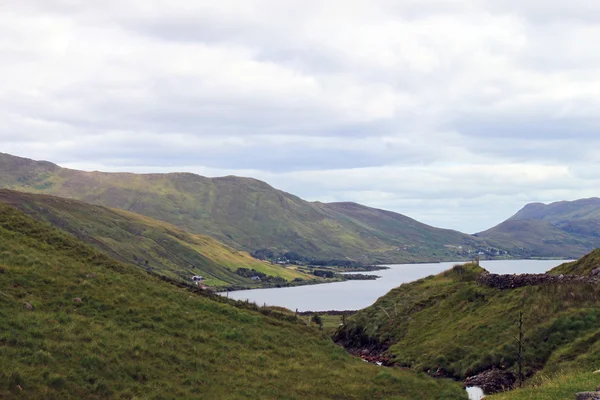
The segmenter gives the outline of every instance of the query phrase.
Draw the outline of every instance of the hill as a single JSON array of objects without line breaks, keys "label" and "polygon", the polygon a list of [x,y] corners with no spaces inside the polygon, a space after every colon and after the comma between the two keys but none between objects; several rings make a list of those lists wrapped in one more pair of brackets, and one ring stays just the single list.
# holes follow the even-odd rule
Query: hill
[{"label": "hill", "polygon": [[[33,194],[0,189],[0,202],[17,208],[37,219],[48,222],[80,239],[117,260],[134,264],[158,274],[180,279],[188,282],[192,276],[199,275],[206,278],[205,285],[220,287],[253,287],[269,285],[280,285],[295,279],[309,280],[314,278],[294,270],[254,259],[247,253],[236,250],[210,237],[188,233],[169,224],[126,211],[88,204],[83,202],[45,195]],[[258,283],[235,272],[240,268],[254,270],[267,275]]]},{"label": "hill", "polygon": [[349,259],[369,263],[385,263],[469,259],[473,253],[482,251],[492,255],[499,254],[494,244],[459,232],[431,227],[399,214],[350,203],[338,203],[328,204],[305,201],[296,196],[276,189],[259,180],[231,176],[218,178],[208,178],[189,173],[145,174],[87,172],[62,168],[52,163],[35,161],[0,153],[0,187],[22,191],[50,194],[130,211],[173,224],[190,232],[208,235],[239,249],[251,252],[262,250],[263,254],[269,252],[276,256],[291,253],[307,258],[322,260],[335,259]]},{"label": "hill", "polygon": [[315,329],[302,324],[293,318],[271,313],[264,315],[258,307],[207,296],[166,282],[134,266],[117,262],[71,236],[36,220],[11,207],[0,204],[0,368],[0,397],[37,399],[82,398],[91,399],[112,398],[131,399],[135,398],[272,399],[343,399],[391,398],[400,399],[465,399],[464,391],[454,382],[435,380],[406,371],[379,368],[350,356]]},{"label": "hill", "polygon": [[476,234],[481,238],[495,243],[507,249],[511,252],[522,251],[526,255],[534,257],[561,257],[578,258],[600,246],[600,199],[595,198],[572,201],[563,201],[549,204],[533,203],[526,206],[506,221],[486,231]]},{"label": "hill", "polygon": [[600,288],[596,284],[572,281],[565,283],[543,283],[503,290],[485,283],[484,277],[493,277],[472,263],[412,283],[404,284],[378,299],[375,304],[354,314],[336,334],[337,341],[358,354],[370,354],[384,359],[390,364],[407,367],[437,376],[448,376],[463,380],[474,376],[481,377],[497,369],[501,377],[512,383],[517,372],[518,344],[514,337],[519,335],[517,325],[520,310],[524,312],[524,374],[532,384],[539,384],[544,377],[553,376],[571,368],[591,368],[600,361],[600,311]]},{"label": "hill", "polygon": [[550,274],[560,275],[561,274],[569,275],[596,276],[600,273],[600,270],[596,269],[600,267],[600,249],[596,249],[580,259],[573,262],[565,263],[558,266],[549,271]]},{"label": "hill", "polygon": [[478,237],[491,241],[506,249],[511,253],[520,253],[525,257],[578,258],[600,245],[600,240],[570,233],[559,228],[546,221],[528,219],[524,220],[508,220],[486,231],[477,234]]}]

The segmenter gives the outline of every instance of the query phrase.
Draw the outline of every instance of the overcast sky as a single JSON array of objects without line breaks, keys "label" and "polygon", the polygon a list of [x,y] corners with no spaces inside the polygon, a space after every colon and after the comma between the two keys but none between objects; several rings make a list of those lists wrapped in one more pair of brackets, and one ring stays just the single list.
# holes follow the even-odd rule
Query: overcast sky
[{"label": "overcast sky", "polygon": [[148,172],[189,171],[209,176],[236,175],[255,177],[309,200],[354,201],[403,213],[426,223],[473,233],[501,222],[530,201],[546,202],[600,196],[600,1],[594,0],[340,0],[210,0],[85,0],[0,1],[0,151],[31,158],[48,160],[67,167],[90,170]]}]

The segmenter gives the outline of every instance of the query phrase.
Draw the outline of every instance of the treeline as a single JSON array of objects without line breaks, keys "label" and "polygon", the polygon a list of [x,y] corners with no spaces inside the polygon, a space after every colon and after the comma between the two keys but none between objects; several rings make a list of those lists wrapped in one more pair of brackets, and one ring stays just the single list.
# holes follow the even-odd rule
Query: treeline
[{"label": "treeline", "polygon": [[242,268],[238,268],[235,272],[239,275],[243,277],[250,278],[256,277],[260,279],[260,281],[264,282],[273,283],[284,284],[288,282],[284,278],[276,276],[271,276],[259,271],[257,271],[254,269]]}]

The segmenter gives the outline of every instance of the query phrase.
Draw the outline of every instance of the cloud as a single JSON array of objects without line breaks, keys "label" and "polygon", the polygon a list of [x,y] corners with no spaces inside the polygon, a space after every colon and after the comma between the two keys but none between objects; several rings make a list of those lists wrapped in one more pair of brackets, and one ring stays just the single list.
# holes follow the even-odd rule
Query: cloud
[{"label": "cloud", "polygon": [[600,5],[590,0],[521,2],[512,0],[298,1],[151,1],[115,0],[84,2],[56,0],[40,0],[0,6],[0,118],[0,151],[56,162],[63,165],[88,169],[147,171],[185,170],[210,175],[231,174],[255,176],[308,199],[328,201],[351,200],[408,214],[431,224],[473,232],[502,221],[528,201],[551,201],[597,195],[598,180],[591,173],[600,162],[593,149],[598,148],[600,121],[600,54],[590,46],[600,40]]}]

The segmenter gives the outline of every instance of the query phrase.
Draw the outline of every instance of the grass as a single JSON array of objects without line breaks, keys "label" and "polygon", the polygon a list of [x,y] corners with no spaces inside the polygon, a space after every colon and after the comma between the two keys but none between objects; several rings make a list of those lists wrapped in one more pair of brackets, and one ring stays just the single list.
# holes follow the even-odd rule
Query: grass
[{"label": "grass", "polygon": [[486,399],[493,400],[571,400],[575,397],[575,393],[585,391],[594,391],[600,382],[598,375],[588,371],[588,372],[565,373],[551,378],[547,377],[541,379],[534,384],[528,384],[524,388],[511,391],[490,396],[486,396]]},{"label": "grass", "polygon": [[565,274],[581,275],[588,276],[594,269],[600,266],[600,249],[596,249],[590,253],[580,259],[573,262],[565,263],[558,266],[553,269],[549,272],[556,275]]},{"label": "grass", "polygon": [[[13,208],[0,204],[0,349],[0,398],[55,399],[147,398],[156,399],[189,398],[218,399],[460,399],[466,397],[459,384],[444,380],[434,380],[421,374],[369,365],[349,355],[318,330],[297,322],[290,316],[272,317],[244,308],[244,304],[221,299],[216,300],[168,283],[134,266],[118,262],[49,225],[37,221]],[[31,312],[23,306],[26,301],[36,308]]]},{"label": "grass", "polygon": [[434,372],[441,368],[455,378],[462,379],[493,367],[515,370],[517,355],[516,341],[518,313],[522,308],[525,312],[525,369],[528,376],[539,371],[546,373],[564,368],[570,363],[581,364],[585,355],[590,366],[600,360],[600,348],[596,348],[596,341],[600,334],[600,287],[584,284],[572,284],[533,286],[501,291],[484,286],[476,282],[477,275],[484,272],[482,268],[470,264],[456,267],[444,273],[400,286],[379,299],[374,305],[356,313],[338,333],[335,337],[350,347],[359,348],[380,344],[389,347],[386,352],[397,365],[410,367],[418,371]]},{"label": "grass", "polygon": [[46,221],[71,234],[117,260],[134,264],[159,274],[187,281],[194,275],[200,275],[209,279],[204,284],[221,288],[232,288],[268,286],[265,282],[257,283],[234,272],[239,268],[253,269],[273,277],[279,277],[289,282],[297,278],[307,281],[315,280],[314,276],[305,274],[296,270],[275,265],[255,259],[248,254],[223,244],[212,238],[186,232],[167,223],[127,211],[92,205],[83,202],[44,195],[24,193],[0,189],[0,202],[11,205],[40,220]]}]

